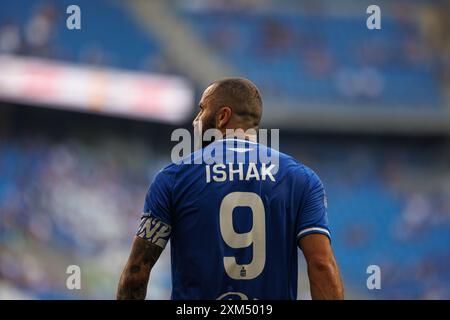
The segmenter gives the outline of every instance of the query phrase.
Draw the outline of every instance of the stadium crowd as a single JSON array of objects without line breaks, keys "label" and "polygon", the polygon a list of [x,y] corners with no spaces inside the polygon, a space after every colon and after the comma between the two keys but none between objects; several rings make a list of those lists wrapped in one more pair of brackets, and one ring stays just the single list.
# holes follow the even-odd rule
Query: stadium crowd
[{"label": "stadium crowd", "polygon": [[[114,134],[102,135],[94,128],[86,129],[84,120],[75,124],[76,132],[60,134],[55,121],[40,125],[35,131],[24,133],[22,129],[36,120],[30,119],[17,126],[5,122],[0,112],[0,298],[113,298],[119,275],[129,250],[130,240],[138,225],[145,194],[154,174],[169,161],[170,144],[158,148],[138,135],[121,136],[124,130],[116,128]],[[427,22],[425,29],[407,14],[415,10],[417,1],[406,1],[394,11],[386,13],[382,33],[372,32],[354,25],[365,25],[365,16],[333,15],[317,6],[313,15],[286,10],[270,11],[272,0],[247,0],[217,1],[176,1],[173,8],[184,22],[188,22],[215,53],[258,84],[265,97],[287,98],[300,103],[351,104],[376,106],[388,110],[395,105],[412,108],[440,108],[443,100],[441,80],[449,82],[448,32],[444,32],[448,15],[441,13],[443,19],[435,20],[436,11],[419,10]],[[327,190],[334,246],[348,292],[354,297],[383,298],[427,298],[450,299],[450,149],[448,142],[435,139],[316,136],[292,134],[281,138],[281,151],[291,154],[314,169],[321,177]],[[83,32],[70,34],[65,27],[64,7],[69,1],[54,1],[14,1],[0,2],[0,53],[48,58],[73,62],[166,73],[178,73],[158,41],[140,28],[113,0],[79,1],[83,8]],[[169,245],[152,274],[149,298],[168,298],[170,294]],[[66,267],[73,264],[82,267],[82,291],[68,291],[65,285]],[[379,265],[382,273],[382,290],[369,291],[366,286],[367,265]],[[300,296],[308,296],[302,286]],[[162,140],[161,134],[149,140]],[[288,6],[298,1],[285,0]],[[430,51],[427,41],[435,44]]]}]

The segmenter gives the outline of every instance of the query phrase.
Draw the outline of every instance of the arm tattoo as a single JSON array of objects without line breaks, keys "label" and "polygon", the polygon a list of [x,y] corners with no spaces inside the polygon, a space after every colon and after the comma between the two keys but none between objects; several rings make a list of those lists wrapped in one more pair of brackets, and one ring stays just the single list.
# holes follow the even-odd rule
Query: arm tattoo
[{"label": "arm tattoo", "polygon": [[153,266],[159,257],[163,249],[162,248],[139,237],[135,237],[134,239],[130,256],[121,276],[117,292],[117,299],[123,300],[124,299],[145,299],[150,272]]}]

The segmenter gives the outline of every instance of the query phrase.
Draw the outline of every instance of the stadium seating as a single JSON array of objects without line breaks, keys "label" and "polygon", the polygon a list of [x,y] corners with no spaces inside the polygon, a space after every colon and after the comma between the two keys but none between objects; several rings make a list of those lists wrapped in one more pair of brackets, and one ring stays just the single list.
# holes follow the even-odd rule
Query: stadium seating
[{"label": "stadium seating", "polygon": [[[18,26],[21,42],[15,53],[52,58],[74,62],[79,62],[138,70],[152,70],[157,68],[163,56],[161,47],[154,37],[141,29],[131,16],[125,13],[121,4],[103,0],[95,1],[82,0],[77,2],[81,9],[82,21],[81,30],[69,30],[66,26],[66,20],[68,16],[65,9],[73,2],[64,0],[55,2],[37,1],[9,1],[0,3],[0,30],[7,25]],[[36,28],[38,18],[46,22],[40,28]],[[40,44],[32,39],[42,39]]]},{"label": "stadium seating", "polygon": [[[311,14],[281,11],[250,11],[190,10],[179,8],[180,17],[188,21],[211,48],[213,52],[234,66],[242,75],[255,80],[267,97],[325,105],[348,105],[385,107],[440,108],[445,101],[436,74],[437,65],[432,54],[423,50],[425,40],[420,35],[417,23],[395,19],[392,12],[383,14],[383,32],[371,31],[364,27],[366,16],[335,16],[327,14]],[[154,36],[139,26],[129,14],[124,14],[122,4],[103,0],[93,2],[85,0],[78,2],[82,10],[82,30],[72,31],[65,28],[65,8],[71,1],[52,2],[50,6],[44,1],[8,2],[8,10],[0,10],[0,29],[7,24],[18,26],[22,37],[22,44],[18,51],[25,54],[39,55],[71,61],[106,65],[123,68],[177,73],[176,68],[165,58],[164,49]],[[62,26],[53,30],[48,35],[43,31],[43,48],[29,42],[28,30],[34,19],[42,14],[52,26]],[[39,29],[30,33],[39,36]]]},{"label": "stadium seating", "polygon": [[279,98],[287,98],[322,104],[371,105],[381,103],[385,106],[392,107],[408,105],[413,108],[434,108],[442,106],[443,98],[434,71],[433,57],[423,51],[424,41],[419,35],[418,25],[411,22],[400,22],[388,13],[383,15],[383,27],[382,32],[368,30],[365,26],[366,16],[335,16],[327,14],[309,14],[294,12],[236,11],[206,10],[193,11],[180,9],[180,15],[189,20],[215,53],[236,67],[245,76],[255,80],[266,94]]}]

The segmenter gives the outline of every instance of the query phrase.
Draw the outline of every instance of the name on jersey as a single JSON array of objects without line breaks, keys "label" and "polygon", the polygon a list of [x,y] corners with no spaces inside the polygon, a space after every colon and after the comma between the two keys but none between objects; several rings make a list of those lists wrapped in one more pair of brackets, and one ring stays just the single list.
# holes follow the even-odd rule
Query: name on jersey
[{"label": "name on jersey", "polygon": [[213,182],[238,181],[247,181],[252,180],[263,181],[270,180],[276,182],[272,171],[275,167],[275,164],[270,164],[268,167],[267,164],[263,163],[258,167],[255,163],[249,163],[247,167],[245,168],[243,163],[230,163],[226,164],[220,163],[221,164],[207,165],[205,166],[206,180],[207,183]]}]

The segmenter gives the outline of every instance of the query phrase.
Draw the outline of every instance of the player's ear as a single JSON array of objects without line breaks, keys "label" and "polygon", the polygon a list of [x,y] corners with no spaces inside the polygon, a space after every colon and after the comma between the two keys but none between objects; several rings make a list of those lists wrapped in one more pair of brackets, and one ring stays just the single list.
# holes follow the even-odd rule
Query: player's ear
[{"label": "player's ear", "polygon": [[216,118],[216,127],[219,129],[225,128],[231,119],[232,111],[230,107],[224,106],[226,107],[221,107],[218,112]]}]

